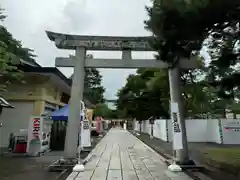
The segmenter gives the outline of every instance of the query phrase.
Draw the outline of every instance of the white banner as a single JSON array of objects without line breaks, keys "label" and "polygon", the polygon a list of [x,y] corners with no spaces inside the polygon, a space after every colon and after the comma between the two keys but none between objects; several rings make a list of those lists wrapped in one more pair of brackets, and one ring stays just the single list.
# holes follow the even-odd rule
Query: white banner
[{"label": "white banner", "polygon": [[30,155],[34,155],[32,156],[39,155],[37,154],[41,151],[42,141],[43,123],[43,117],[39,116],[34,116],[30,118],[29,126],[28,131],[28,136],[27,149],[27,153]]},{"label": "white banner", "polygon": [[82,148],[87,147],[91,147],[91,134],[90,129],[89,122],[88,120],[85,120],[81,121],[81,146]]},{"label": "white banner", "polygon": [[173,148],[174,150],[178,150],[183,149],[182,138],[182,132],[180,124],[180,117],[178,103],[172,102],[171,105],[171,113],[172,125],[173,141]]},{"label": "white banner", "polygon": [[80,149],[82,149],[86,147],[91,147],[91,135],[89,122],[87,118],[86,117],[85,110],[81,110],[83,111],[80,113],[81,118],[79,119],[81,119],[80,130],[79,145]]}]

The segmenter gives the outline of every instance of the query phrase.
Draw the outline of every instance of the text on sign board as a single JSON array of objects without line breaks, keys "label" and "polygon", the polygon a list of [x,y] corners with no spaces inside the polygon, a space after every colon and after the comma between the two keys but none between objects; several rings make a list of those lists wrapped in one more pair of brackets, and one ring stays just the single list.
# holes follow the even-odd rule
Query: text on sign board
[{"label": "text on sign board", "polygon": [[33,137],[35,137],[37,139],[39,139],[40,131],[40,118],[34,118],[33,121],[33,133],[32,131]]}]

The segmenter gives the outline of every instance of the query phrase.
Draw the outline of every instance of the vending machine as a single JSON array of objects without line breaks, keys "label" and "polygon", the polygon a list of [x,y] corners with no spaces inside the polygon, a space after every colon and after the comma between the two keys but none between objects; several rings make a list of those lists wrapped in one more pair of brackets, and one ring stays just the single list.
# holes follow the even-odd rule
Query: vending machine
[{"label": "vending machine", "polygon": [[26,153],[27,149],[27,130],[23,130],[21,129],[19,133],[15,134],[15,136],[13,136],[11,140],[12,141],[11,145],[12,143],[12,153]]}]

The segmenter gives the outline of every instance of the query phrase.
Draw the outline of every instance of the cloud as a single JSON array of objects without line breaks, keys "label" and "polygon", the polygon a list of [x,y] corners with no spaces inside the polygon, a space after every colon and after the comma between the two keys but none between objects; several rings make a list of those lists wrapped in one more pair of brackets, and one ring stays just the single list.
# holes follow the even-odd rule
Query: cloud
[{"label": "cloud", "polygon": [[[66,56],[74,52],[66,50],[60,50],[55,47],[53,42],[48,39],[45,33],[45,30],[49,30],[63,33],[67,33],[83,35],[96,35],[119,36],[139,36],[150,35],[144,28],[143,21],[147,19],[147,14],[144,6],[150,2],[150,0],[83,0],[43,0],[39,1],[35,0],[24,0],[18,1],[2,0],[1,5],[6,9],[6,13],[8,16],[4,23],[12,34],[19,40],[21,40],[24,46],[34,49],[35,53],[37,56],[37,62],[44,66],[54,66],[54,61],[55,57]],[[135,70],[121,70],[101,69],[100,72],[103,76],[103,84],[107,91],[106,91],[105,96],[110,99],[115,98],[115,94],[119,88],[125,84],[125,80],[128,75],[135,72]],[[121,52],[98,52],[94,51],[88,53],[93,53],[94,57],[99,58],[121,58]],[[147,58],[152,57],[152,53],[137,53],[133,52],[133,58]],[[70,76],[73,71],[72,68],[61,68],[61,70],[66,76]]]},{"label": "cloud", "polygon": [[[126,78],[127,78],[129,74],[135,74],[136,72],[136,70],[134,69],[128,70],[130,69],[122,69],[118,70],[110,69],[104,69],[106,70],[102,70],[101,73],[105,78],[105,82],[104,80],[103,84],[105,88],[106,86],[107,90],[105,94],[105,98],[106,96],[108,100],[116,99],[116,95],[117,91],[121,86],[119,87],[120,83],[123,86],[126,82]],[[117,74],[117,78],[116,76]]]},{"label": "cloud", "polygon": [[94,22],[94,16],[86,11],[86,1],[88,0],[76,0],[67,2],[64,8],[63,15],[66,19],[67,24],[63,24],[63,29],[67,28],[71,30],[73,29],[76,31],[82,31],[82,30],[90,28],[91,26]]}]

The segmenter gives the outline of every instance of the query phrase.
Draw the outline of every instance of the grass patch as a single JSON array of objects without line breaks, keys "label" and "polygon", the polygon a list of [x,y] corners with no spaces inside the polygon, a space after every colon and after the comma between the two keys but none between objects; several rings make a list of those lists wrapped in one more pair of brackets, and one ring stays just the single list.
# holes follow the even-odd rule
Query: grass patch
[{"label": "grass patch", "polygon": [[206,148],[204,151],[205,157],[219,162],[220,163],[224,163],[233,165],[240,168],[240,148],[235,148],[231,147],[233,148]]},{"label": "grass patch", "polygon": [[240,173],[240,147],[233,147],[231,148],[207,148],[203,150],[204,155],[205,159],[206,162],[214,167],[236,175],[239,175]]}]

